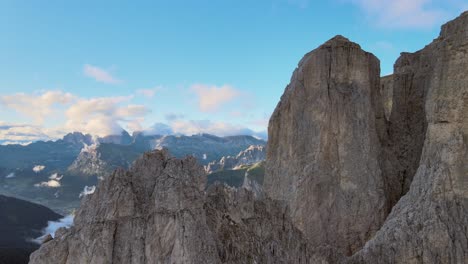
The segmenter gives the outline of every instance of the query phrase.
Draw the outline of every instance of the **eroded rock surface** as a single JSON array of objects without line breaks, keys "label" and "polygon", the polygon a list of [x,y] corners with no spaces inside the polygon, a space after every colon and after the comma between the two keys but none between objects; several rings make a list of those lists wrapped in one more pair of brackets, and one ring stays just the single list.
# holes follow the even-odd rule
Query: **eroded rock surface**
[{"label": "eroded rock surface", "polygon": [[389,120],[390,118],[391,113],[393,104],[393,86],[394,76],[392,75],[388,75],[380,78],[380,93],[382,97],[382,100],[386,119]]},{"label": "eroded rock surface", "polygon": [[[412,147],[423,141],[422,155],[414,156],[409,154],[403,158],[416,159],[420,156],[420,161],[408,192],[397,204],[381,229],[352,260],[357,263],[468,263],[468,81],[468,11],[458,18],[444,25],[440,37],[420,51],[413,54],[403,54],[395,66],[395,98],[398,105],[394,106],[397,112],[392,112],[392,120],[406,111],[410,113],[405,123],[410,127],[401,126],[414,141]],[[411,159],[408,164],[415,161]]]},{"label": "eroded rock surface", "polygon": [[203,168],[192,157],[181,160],[170,157],[166,150],[148,153],[138,160],[129,171],[118,170],[101,182],[94,194],[87,196],[76,216],[73,227],[65,232],[61,232],[52,240],[44,244],[31,257],[30,263],[204,263],[307,263],[309,252],[306,241],[299,230],[292,225],[286,205],[269,199],[255,200],[252,193],[245,190],[237,190],[218,185],[212,186],[205,195],[204,191],[206,178]]},{"label": "eroded rock surface", "polygon": [[354,253],[380,228],[388,213],[385,176],[381,167],[384,162],[382,144],[386,139],[386,124],[379,90],[380,68],[378,58],[362,50],[360,46],[341,36],[337,36],[308,54],[302,59],[272,116],[269,125],[265,186],[265,193],[274,199],[283,200],[289,204],[294,222],[310,241],[313,247],[330,246],[347,255]]}]

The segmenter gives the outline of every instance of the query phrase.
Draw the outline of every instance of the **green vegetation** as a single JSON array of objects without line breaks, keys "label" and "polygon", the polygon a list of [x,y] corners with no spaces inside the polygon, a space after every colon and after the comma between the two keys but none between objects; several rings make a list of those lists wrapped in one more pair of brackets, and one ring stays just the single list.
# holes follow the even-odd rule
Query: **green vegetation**
[{"label": "green vegetation", "polygon": [[246,170],[247,169],[239,169],[237,170],[227,170],[219,171],[212,173],[208,175],[207,184],[208,187],[216,182],[219,182],[224,183],[232,187],[241,187],[243,183]]},{"label": "green vegetation", "polygon": [[261,185],[263,185],[264,178],[265,174],[265,162],[264,161],[251,165],[251,167],[247,169],[247,173],[248,173],[247,177],[251,180],[255,181]]},{"label": "green vegetation", "polygon": [[223,170],[212,173],[208,175],[207,186],[209,186],[213,184],[217,181],[228,185],[232,187],[236,187],[237,188],[242,186],[246,175],[249,179],[257,182],[261,185],[263,184],[265,172],[265,163],[264,161],[251,165],[245,165],[238,169],[232,170]]}]

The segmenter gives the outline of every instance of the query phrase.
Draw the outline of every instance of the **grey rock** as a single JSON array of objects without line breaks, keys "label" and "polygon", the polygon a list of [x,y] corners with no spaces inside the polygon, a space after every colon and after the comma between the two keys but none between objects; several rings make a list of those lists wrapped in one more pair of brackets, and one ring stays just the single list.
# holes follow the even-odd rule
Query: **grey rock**
[{"label": "grey rock", "polygon": [[182,160],[171,158],[165,149],[145,154],[142,158],[138,159],[129,171],[119,169],[101,182],[94,194],[86,196],[75,217],[74,226],[61,232],[60,236],[43,245],[31,255],[30,263],[200,263],[310,263],[310,252],[306,240],[298,229],[293,226],[286,204],[268,199],[259,200],[254,198],[253,194],[243,189],[237,190],[221,185],[214,185],[204,193],[206,177],[203,168],[191,157]]},{"label": "grey rock", "polygon": [[80,132],[72,132],[74,133],[70,133],[66,134],[63,138],[63,141],[66,142],[70,143],[79,147],[81,147],[84,145],[88,145],[93,144],[93,137],[89,134],[84,134]]},{"label": "grey rock", "polygon": [[44,244],[52,240],[53,240],[53,238],[51,234],[49,234],[45,235],[42,239],[41,244]]},{"label": "grey rock", "polygon": [[101,155],[98,149],[99,144],[93,144],[91,145],[85,145],[80,152],[80,153],[70,166],[68,167],[68,171],[73,174],[90,176],[93,175],[102,176],[106,174],[110,169],[110,167],[105,160],[101,159]]},{"label": "grey rock", "polygon": [[388,75],[380,78],[380,95],[381,93],[384,108],[385,114],[386,119],[389,120],[390,118],[391,113],[393,104],[393,84],[394,76],[392,75]]},{"label": "grey rock", "polygon": [[380,95],[379,78],[380,70],[379,61],[375,56],[362,50],[360,46],[341,36],[336,36],[315,50],[305,55],[294,73],[269,122],[269,139],[267,147],[266,174],[264,188],[267,195],[274,199],[286,201],[291,208],[292,217],[296,225],[310,241],[312,247],[330,247],[344,255],[351,255],[360,249],[377,231],[384,221],[389,211],[386,178],[382,166],[385,156],[381,147],[386,139],[386,123]]},{"label": "grey rock", "polygon": [[[421,154],[415,156],[421,158],[403,164],[410,166],[417,165],[412,168],[415,173],[408,191],[395,206],[383,226],[364,248],[353,257],[350,262],[357,263],[468,263],[468,107],[468,11],[455,20],[444,25],[439,38],[423,49],[413,54],[403,54],[395,65],[395,104],[391,120],[400,119],[402,112],[410,110],[407,123],[400,124],[414,141],[412,147],[417,148],[419,143]],[[420,121],[409,128],[402,126],[412,121],[416,122]]]}]

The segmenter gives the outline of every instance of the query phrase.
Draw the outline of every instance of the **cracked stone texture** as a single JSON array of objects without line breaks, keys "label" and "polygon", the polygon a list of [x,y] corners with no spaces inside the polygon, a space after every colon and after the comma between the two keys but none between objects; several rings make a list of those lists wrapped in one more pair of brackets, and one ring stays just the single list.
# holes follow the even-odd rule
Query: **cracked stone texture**
[{"label": "cracked stone texture", "polygon": [[[381,229],[350,262],[357,263],[468,263],[468,53],[468,11],[459,17],[443,26],[440,37],[420,51],[412,54],[403,54],[395,66],[395,85],[396,101],[406,99],[406,105],[402,102],[396,108],[403,107],[407,109],[417,107],[422,114],[413,113],[412,121],[416,117],[423,119],[415,125],[419,131],[425,123],[422,152],[418,166],[408,192],[396,205]],[[418,96],[423,105],[410,105]],[[418,136],[420,132],[413,130]]]},{"label": "cracked stone texture", "polygon": [[380,91],[382,98],[383,105],[386,119],[389,120],[390,118],[391,113],[393,104],[393,84],[394,76],[392,75],[388,75],[380,78]]},{"label": "cracked stone texture", "polygon": [[216,184],[204,193],[206,178],[203,168],[191,157],[181,160],[170,157],[166,150],[144,154],[129,171],[118,170],[101,182],[95,193],[86,197],[76,216],[73,227],[67,230],[62,229],[55,238],[42,245],[40,249],[31,255],[30,263],[58,263],[62,264],[83,263],[251,263],[308,263],[311,258],[306,241],[300,231],[294,227],[285,204],[268,199],[256,200],[251,192],[243,189],[237,190]]},{"label": "cracked stone texture", "polygon": [[271,198],[286,201],[291,208],[292,217],[298,228],[303,231],[313,247],[326,246],[334,247],[343,254],[350,255],[360,249],[368,239],[372,237],[382,224],[389,212],[389,200],[387,196],[387,179],[384,173],[384,151],[381,146],[387,139],[384,112],[380,95],[380,71],[379,60],[373,55],[362,50],[360,46],[341,36],[336,36],[318,48],[309,53],[301,60],[269,122],[265,188],[266,194]]}]

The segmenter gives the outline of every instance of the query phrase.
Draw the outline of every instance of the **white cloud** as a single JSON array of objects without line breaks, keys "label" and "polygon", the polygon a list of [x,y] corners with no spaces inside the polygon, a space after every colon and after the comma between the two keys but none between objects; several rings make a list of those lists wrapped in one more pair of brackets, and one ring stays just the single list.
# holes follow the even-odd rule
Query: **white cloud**
[{"label": "white cloud", "polygon": [[69,93],[65,93],[61,91],[47,91],[40,94],[32,94],[18,93],[10,95],[6,95],[0,96],[0,103],[6,107],[14,110],[28,117],[32,117],[37,124],[42,124],[45,118],[51,116],[56,110],[55,106],[66,105],[70,103],[76,97]]},{"label": "white cloud", "polygon": [[10,173],[6,176],[4,177],[7,179],[14,178],[16,176],[15,173],[11,172],[13,173]]},{"label": "white cloud", "polygon": [[0,121],[0,141],[2,145],[11,144],[18,144],[25,145],[31,143],[32,141],[45,140],[51,139],[42,128],[38,126],[23,124],[15,124],[3,122]]},{"label": "white cloud", "polygon": [[447,10],[436,6],[435,2],[442,2],[438,0],[394,0],[390,1],[386,0],[348,0],[360,7],[372,21],[378,26],[386,28],[429,28],[439,24],[447,17]]},{"label": "white cloud", "polygon": [[[33,185],[36,187],[42,187],[57,188],[61,186],[60,180],[64,177],[63,175],[61,176],[60,177],[58,173],[55,173],[50,176],[49,177],[49,181],[47,181],[41,182]],[[58,197],[58,193],[56,193],[55,196]]]},{"label": "white cloud", "polygon": [[99,82],[111,84],[117,84],[122,82],[122,81],[113,76],[112,75],[112,74],[105,70],[96,66],[88,64],[85,64],[83,70],[83,71],[85,75],[94,79]]},{"label": "white cloud", "polygon": [[23,140],[19,141],[15,141],[1,140],[1,145],[17,145],[26,146],[32,143],[34,142],[32,141],[25,141]]},{"label": "white cloud", "polygon": [[[0,103],[13,110],[24,114],[34,119],[38,124],[34,125],[28,124],[16,124],[0,121],[0,144],[18,143],[23,144],[41,140],[48,140],[57,139],[69,132],[79,131],[98,136],[105,136],[113,134],[119,134],[124,128],[133,131],[142,129],[141,123],[144,122],[144,117],[151,111],[146,106],[131,103],[133,96],[100,97],[94,98],[82,98],[69,93],[64,93],[60,91],[46,91],[39,94],[26,94],[22,93],[10,95],[0,96]],[[54,127],[43,127],[45,119],[55,122],[63,122],[59,125]],[[59,104],[63,108],[54,107]]]},{"label": "white cloud", "polygon": [[36,187],[42,187],[57,188],[61,186],[60,182],[56,180],[49,180],[49,181],[38,183],[33,185]]},{"label": "white cloud", "polygon": [[85,186],[83,191],[79,194],[79,198],[89,195],[94,193],[96,189],[96,186]]},{"label": "white cloud", "polygon": [[66,111],[67,123],[66,121],[65,129],[69,131],[78,131],[99,136],[105,136],[113,134],[120,134],[123,129],[119,123],[123,123],[129,125],[133,130],[141,127],[140,123],[144,120],[143,117],[151,111],[148,108],[142,105],[122,105],[132,99],[131,95],[128,97],[109,97],[86,99],[80,99]]},{"label": "white cloud", "polygon": [[168,125],[163,123],[155,123],[155,124],[148,128],[143,131],[145,135],[169,135],[174,133],[173,129]]},{"label": "white cloud", "polygon": [[256,134],[256,132],[248,128],[238,125],[228,123],[224,122],[215,122],[208,120],[178,120],[171,123],[171,127],[174,133],[179,134],[190,135],[202,133],[206,133],[215,135],[220,136],[245,135],[252,135]]},{"label": "white cloud", "polygon": [[219,87],[217,86],[200,84],[196,84],[191,86],[191,90],[197,95],[198,99],[198,105],[200,110],[204,112],[213,112],[219,110],[220,106],[231,101],[240,95],[240,92],[231,86],[229,85],[224,85]]},{"label": "white cloud", "polygon": [[49,178],[50,180],[54,180],[59,181],[63,178],[63,175],[61,176],[58,175],[58,173],[56,173],[52,174]]},{"label": "white cloud", "polygon": [[36,173],[38,173],[45,169],[45,166],[43,165],[38,165],[34,166],[32,170]]},{"label": "white cloud", "polygon": [[62,218],[57,221],[48,221],[48,226],[42,230],[42,236],[38,238],[31,240],[34,242],[38,244],[42,244],[43,239],[49,234],[54,238],[55,237],[55,233],[59,228],[63,227],[68,228],[72,226],[73,224],[74,217],[73,215],[69,215],[63,218]]}]

